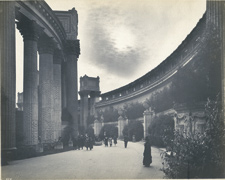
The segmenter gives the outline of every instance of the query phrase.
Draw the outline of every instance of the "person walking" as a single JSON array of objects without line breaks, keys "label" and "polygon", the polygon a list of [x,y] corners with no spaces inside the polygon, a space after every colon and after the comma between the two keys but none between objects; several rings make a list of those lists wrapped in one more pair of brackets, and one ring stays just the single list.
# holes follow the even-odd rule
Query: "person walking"
[{"label": "person walking", "polygon": [[84,146],[85,140],[85,138],[82,134],[80,137],[80,146],[82,149],[82,151]]},{"label": "person walking", "polygon": [[86,133],[85,138],[85,146],[87,150],[88,150],[88,149],[90,146],[90,139],[88,135]]},{"label": "person walking", "polygon": [[108,147],[108,137],[106,136],[105,135],[104,140],[105,147]]},{"label": "person walking", "polygon": [[93,148],[94,138],[90,137],[89,140],[89,145],[91,151]]},{"label": "person walking", "polygon": [[149,137],[146,137],[146,141],[144,145],[144,150],[143,157],[144,155],[143,160],[143,164],[145,167],[149,167],[152,162],[151,150],[151,146]]},{"label": "person walking", "polygon": [[128,140],[128,136],[125,135],[124,138],[124,144],[125,148],[127,148]]},{"label": "person walking", "polygon": [[82,136],[78,135],[77,140],[77,147],[79,151],[81,147],[81,137]]},{"label": "person walking", "polygon": [[112,137],[109,137],[109,142],[111,148],[112,146]]},{"label": "person walking", "polygon": [[117,137],[115,135],[113,141],[114,139],[114,144],[116,147],[117,141]]}]

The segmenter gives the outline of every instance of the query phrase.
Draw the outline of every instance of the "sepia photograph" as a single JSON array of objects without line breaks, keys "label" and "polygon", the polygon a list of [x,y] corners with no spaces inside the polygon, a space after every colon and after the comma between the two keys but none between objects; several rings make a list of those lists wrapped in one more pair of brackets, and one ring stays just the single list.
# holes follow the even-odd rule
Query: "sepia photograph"
[{"label": "sepia photograph", "polygon": [[0,8],[1,104],[1,180],[33,180],[37,179],[50,180],[103,179],[225,179],[225,62],[225,0],[17,0],[0,0]]}]

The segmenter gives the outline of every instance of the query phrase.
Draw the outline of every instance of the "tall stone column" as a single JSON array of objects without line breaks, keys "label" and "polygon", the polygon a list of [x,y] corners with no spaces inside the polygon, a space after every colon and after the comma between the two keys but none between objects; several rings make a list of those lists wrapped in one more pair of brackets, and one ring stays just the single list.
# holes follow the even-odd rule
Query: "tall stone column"
[{"label": "tall stone column", "polygon": [[65,109],[67,105],[66,100],[66,63],[62,62],[61,65],[61,82],[62,90],[61,95],[62,93],[61,97],[62,95],[62,109]]},{"label": "tall stone column", "polygon": [[[0,49],[1,61],[1,146],[2,152],[5,150],[10,150],[15,149],[16,144],[15,143],[15,105],[16,83],[16,76],[15,71],[16,73],[15,54],[15,2],[11,1],[12,2],[3,1],[5,2],[0,2],[0,21],[1,25],[0,32],[0,44],[1,51]],[[3,154],[2,159],[6,156]]]},{"label": "tall stone column", "polygon": [[55,50],[53,58],[53,63],[54,61],[53,68],[53,97],[54,101],[53,106],[54,111],[53,118],[55,122],[55,128],[54,135],[54,139],[59,139],[57,138],[61,137],[61,125],[62,107],[61,105],[62,101],[61,94],[62,90],[61,83],[61,69],[62,55],[60,51],[59,50]]},{"label": "tall stone column", "polygon": [[118,122],[118,137],[121,138],[123,137],[123,130],[126,124],[127,125],[128,124],[125,118],[122,117],[123,112],[124,111],[120,110],[118,112],[120,116],[119,115]]},{"label": "tall stone column", "polygon": [[92,92],[94,91],[90,92],[90,115],[94,116],[95,114],[95,104],[97,100],[97,98],[100,96],[100,92]]},{"label": "tall stone column", "polygon": [[86,130],[87,126],[87,121],[89,113],[89,106],[88,99],[89,91],[82,91],[81,93],[80,91],[81,99],[82,104],[81,102],[82,108],[81,107],[82,112],[81,110],[82,116],[82,121],[81,119],[82,124]]},{"label": "tall stone column", "polygon": [[67,40],[66,45],[67,62],[66,63],[66,87],[67,105],[67,109],[71,116],[72,120],[72,126],[73,130],[72,131],[72,135],[73,137],[77,137],[78,135],[78,100],[77,77],[77,59],[79,55],[80,51],[79,44],[79,40]]},{"label": "tall stone column", "polygon": [[39,54],[39,88],[40,102],[39,107],[40,111],[39,124],[39,134],[41,137],[42,142],[49,143],[53,142],[54,140],[54,129],[53,108],[53,55],[54,45],[52,39],[46,36],[42,36],[40,39],[38,46]]},{"label": "tall stone column", "polygon": [[224,125],[225,123],[225,49],[224,51],[225,47],[225,21],[224,23],[225,19],[225,2],[222,2],[221,0],[222,5],[221,6],[221,19],[220,21],[221,25],[220,27],[222,31],[222,49],[221,47],[222,51],[222,55],[221,60],[222,64],[221,68],[222,68],[221,72],[223,73],[221,73],[222,85],[222,104]]},{"label": "tall stone column", "polygon": [[17,27],[20,31],[23,36],[24,44],[24,83],[23,96],[24,110],[23,114],[24,144],[27,145],[34,145],[38,144],[38,84],[37,79],[38,81],[37,74],[37,42],[39,37],[40,29],[41,31],[40,27],[33,21],[23,20],[19,22]]},{"label": "tall stone column", "polygon": [[80,98],[80,126],[84,126],[83,120],[83,116],[84,112],[83,113],[83,108],[84,104],[83,106],[84,102],[83,103],[84,100],[82,95],[83,94],[79,92]]},{"label": "tall stone column", "polygon": [[143,114],[144,118],[144,137],[147,137],[149,135],[148,130],[148,128],[153,120],[154,116],[155,116],[154,111],[151,110],[151,106],[149,109],[149,104],[148,106],[147,102],[144,102],[143,106],[144,106],[146,110],[145,110]]},{"label": "tall stone column", "polygon": [[96,118],[98,118],[96,115],[94,123],[94,134],[97,136],[99,136],[102,126],[102,123]]}]

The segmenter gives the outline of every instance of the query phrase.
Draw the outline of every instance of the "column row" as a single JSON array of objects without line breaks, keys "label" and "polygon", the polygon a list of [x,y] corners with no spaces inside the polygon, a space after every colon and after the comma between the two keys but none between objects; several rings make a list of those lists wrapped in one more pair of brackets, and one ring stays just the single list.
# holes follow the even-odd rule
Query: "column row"
[{"label": "column row", "polygon": [[[55,55],[55,61],[53,61],[54,52],[59,52],[59,50],[56,50],[55,45],[53,39],[43,34],[43,29],[38,26],[34,21],[23,20],[17,23],[17,27],[21,33],[23,37],[24,43],[24,93],[23,98],[24,104],[23,131],[24,139],[24,145],[36,145],[40,140],[45,143],[50,143],[58,139],[59,136],[61,136],[61,65],[62,57]],[[39,72],[38,74],[37,67],[37,52],[39,52]]]}]

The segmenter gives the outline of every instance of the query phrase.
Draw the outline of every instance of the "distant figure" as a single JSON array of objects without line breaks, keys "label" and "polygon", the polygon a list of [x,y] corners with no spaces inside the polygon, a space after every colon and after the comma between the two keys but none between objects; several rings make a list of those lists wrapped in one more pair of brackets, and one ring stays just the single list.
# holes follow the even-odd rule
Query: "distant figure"
[{"label": "distant figure", "polygon": [[89,140],[89,147],[91,151],[93,148],[93,144],[94,138],[90,137]]},{"label": "distant figure", "polygon": [[117,141],[117,137],[115,135],[113,141],[114,139],[114,144],[116,147]]},{"label": "distant figure", "polygon": [[74,138],[73,139],[73,147],[75,151],[77,149],[78,141],[76,137]]},{"label": "distant figure", "polygon": [[81,147],[81,137],[82,136],[78,135],[77,140],[77,147],[79,151]]},{"label": "distant figure", "polygon": [[80,146],[82,149],[82,151],[84,146],[85,140],[85,138],[82,134],[80,137]]},{"label": "distant figure", "polygon": [[149,137],[146,137],[146,141],[144,145],[144,151],[143,156],[144,156],[143,160],[143,164],[145,167],[149,167],[152,162],[151,150],[151,146],[150,142]]},{"label": "distant figure", "polygon": [[105,147],[108,147],[108,137],[106,136],[105,135],[104,140]]},{"label": "distant figure", "polygon": [[90,139],[88,135],[86,133],[85,138],[85,146],[87,150],[88,150],[88,149],[90,146]]},{"label": "distant figure", "polygon": [[111,148],[112,146],[112,137],[109,137],[109,142]]},{"label": "distant figure", "polygon": [[125,135],[124,138],[124,144],[125,148],[127,148],[128,140],[128,136]]}]

